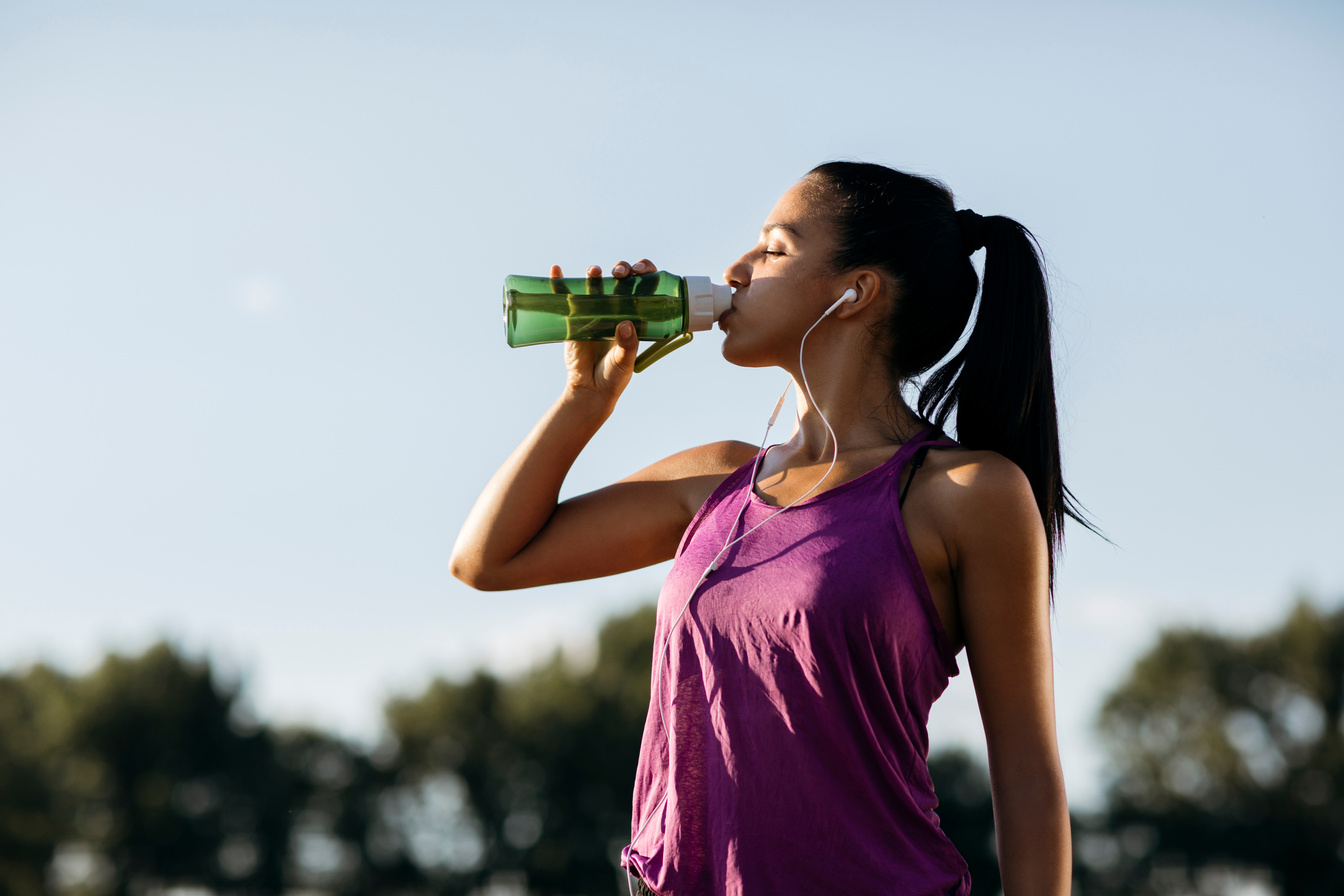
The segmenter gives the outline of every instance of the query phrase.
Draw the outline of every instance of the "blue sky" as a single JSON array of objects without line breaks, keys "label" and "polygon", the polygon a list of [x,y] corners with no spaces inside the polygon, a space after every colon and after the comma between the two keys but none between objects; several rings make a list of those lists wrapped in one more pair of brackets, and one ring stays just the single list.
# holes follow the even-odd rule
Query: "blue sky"
[{"label": "blue sky", "polygon": [[[476,493],[561,388],[560,348],[507,349],[498,309],[503,275],[647,256],[676,273],[715,275],[748,246],[778,194],[817,162],[836,157],[877,161],[945,179],[965,207],[1015,217],[1037,233],[1052,264],[1066,479],[1117,546],[1073,530],[1060,575],[1055,631],[1062,750],[1072,798],[1095,803],[1101,771],[1089,724],[1103,694],[1161,626],[1189,622],[1243,631],[1279,617],[1299,588],[1334,606],[1344,594],[1341,338],[1344,310],[1335,259],[1344,240],[1344,7],[1337,3],[841,3],[823,4],[339,4],[5,3],[0,18],[0,666],[45,659],[82,669],[109,648],[136,649],[163,635],[210,654],[246,681],[248,697],[267,718],[314,721],[365,738],[376,730],[382,698],[479,663],[515,670],[560,643],[582,653],[598,620],[654,596],[665,567],[601,581],[504,594],[475,594],[448,576],[448,551]],[[572,472],[565,493],[585,492],[685,446],[727,437],[756,442],[785,377],[726,365],[712,332],[640,376]],[[967,674],[934,710],[933,745],[981,742]]]}]

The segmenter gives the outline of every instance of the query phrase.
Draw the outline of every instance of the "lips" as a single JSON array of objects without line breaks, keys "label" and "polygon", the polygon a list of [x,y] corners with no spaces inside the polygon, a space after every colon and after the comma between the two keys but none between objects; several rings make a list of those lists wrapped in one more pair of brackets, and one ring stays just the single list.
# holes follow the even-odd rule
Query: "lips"
[{"label": "lips", "polygon": [[721,329],[722,329],[724,321],[731,315],[734,313],[735,309],[731,307],[723,313],[718,319],[718,323]]}]

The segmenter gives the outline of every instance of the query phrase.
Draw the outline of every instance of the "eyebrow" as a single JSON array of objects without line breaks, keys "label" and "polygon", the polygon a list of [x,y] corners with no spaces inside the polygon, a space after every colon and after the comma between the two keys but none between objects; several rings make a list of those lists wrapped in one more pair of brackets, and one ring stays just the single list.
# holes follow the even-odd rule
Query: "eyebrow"
[{"label": "eyebrow", "polygon": [[798,230],[789,224],[781,222],[771,222],[763,226],[761,230],[762,235],[766,235],[777,229],[782,230],[795,237],[800,237]]}]

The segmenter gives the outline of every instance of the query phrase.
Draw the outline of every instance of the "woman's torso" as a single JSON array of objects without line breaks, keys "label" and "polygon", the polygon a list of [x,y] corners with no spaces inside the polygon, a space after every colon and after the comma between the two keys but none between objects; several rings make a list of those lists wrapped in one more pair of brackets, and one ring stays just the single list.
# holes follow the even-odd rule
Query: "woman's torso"
[{"label": "woman's torso", "polygon": [[[944,446],[950,450],[931,450],[922,459],[920,468],[908,462],[900,472],[902,495],[901,516],[932,599],[954,652],[959,653],[963,644],[949,545],[954,536],[955,520],[949,518],[939,500],[946,484],[948,468],[956,464],[965,451]],[[904,445],[896,444],[850,452],[837,459],[835,468],[828,477],[829,460],[796,462],[777,446],[764,455],[757,477],[755,493],[769,504],[782,508],[801,496],[825,476],[812,495],[818,494],[859,477],[891,460]],[[700,506],[713,490],[707,490],[696,506]]]},{"label": "woman's torso", "polygon": [[[812,892],[841,887],[849,892],[949,892],[963,885],[964,864],[938,828],[927,764],[927,709],[956,672],[954,655],[897,506],[902,468],[919,443],[912,441],[872,468],[812,496],[779,515],[767,474],[763,497],[750,489],[750,463],[724,480],[688,529],[660,599],[654,693],[642,749],[631,862],[659,892]],[[696,582],[723,545],[749,529],[753,531],[722,554],[721,568],[695,592]],[[786,504],[802,493],[787,494],[788,476],[780,490]],[[825,878],[806,879],[823,868]]]}]

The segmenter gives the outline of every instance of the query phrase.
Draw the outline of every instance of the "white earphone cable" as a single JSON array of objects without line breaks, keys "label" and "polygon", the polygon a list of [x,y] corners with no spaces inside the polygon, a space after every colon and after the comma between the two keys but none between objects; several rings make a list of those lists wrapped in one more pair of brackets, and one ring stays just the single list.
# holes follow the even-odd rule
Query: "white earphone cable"
[{"label": "white earphone cable", "polygon": [[[728,539],[697,581],[676,617],[669,625],[659,652],[650,697],[657,700],[660,724],[670,751],[671,739],[665,716],[661,691],[661,676],[671,637],[700,587],[719,566],[721,559],[730,548],[780,514],[810,496],[830,475],[838,459],[838,441],[832,427],[812,395],[803,364],[803,351],[807,338],[816,327],[846,299],[843,297],[824,313],[805,333],[800,343],[799,356],[799,367],[810,406],[819,414],[830,436],[833,448],[832,460],[825,474],[803,495],[771,514],[735,539],[731,536],[741,521],[755,489],[757,471],[766,451],[765,444],[770,430],[776,421],[792,381],[782,394],[769,421],[751,471],[748,490],[728,531]],[[662,799],[646,817],[630,841],[631,847],[637,841],[647,825],[661,810],[670,793],[666,787]],[[627,881],[633,894],[633,882],[627,869]],[[851,290],[845,296],[853,295]]]}]

